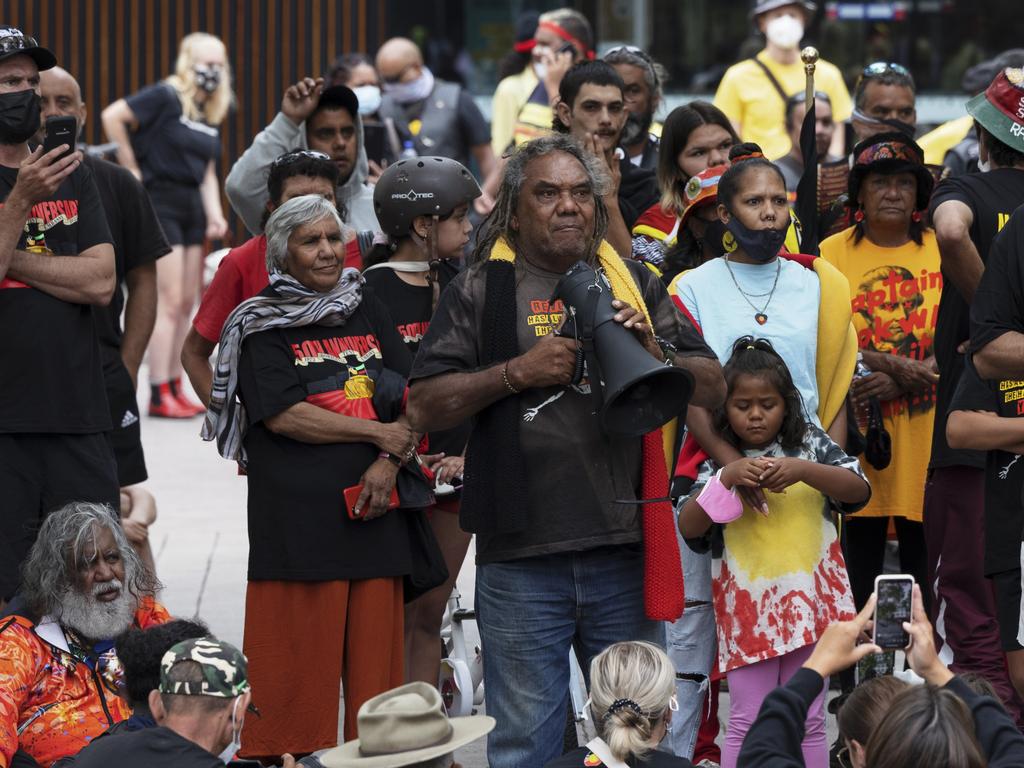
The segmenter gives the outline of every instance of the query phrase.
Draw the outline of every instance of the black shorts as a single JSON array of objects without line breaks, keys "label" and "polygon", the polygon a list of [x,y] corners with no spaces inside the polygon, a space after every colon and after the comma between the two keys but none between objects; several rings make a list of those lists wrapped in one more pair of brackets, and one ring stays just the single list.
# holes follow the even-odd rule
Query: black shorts
[{"label": "black shorts", "polygon": [[104,433],[79,435],[51,434],[0,434],[0,488],[3,494],[2,513],[0,517],[0,599],[9,599],[16,591],[20,582],[19,568],[35,540],[39,526],[46,514],[72,501],[88,501],[108,504],[117,513],[120,501],[114,456]]},{"label": "black shorts", "polygon": [[122,487],[143,482],[148,478],[144,453],[141,441],[140,418],[136,395],[129,373],[123,365],[108,366],[104,370],[104,380],[110,411],[112,430],[106,434],[116,460],[118,483]]},{"label": "black shorts", "polygon": [[148,189],[150,198],[169,244],[173,246],[183,246],[200,245],[204,242],[206,227],[206,219],[199,187],[188,184],[160,180],[150,185]]},{"label": "black shorts", "polygon": [[1002,650],[1007,652],[1020,650],[1024,648],[1018,641],[1022,592],[1022,573],[1020,569],[1015,569],[994,574],[988,578],[992,580],[996,606],[996,612],[999,628]]}]

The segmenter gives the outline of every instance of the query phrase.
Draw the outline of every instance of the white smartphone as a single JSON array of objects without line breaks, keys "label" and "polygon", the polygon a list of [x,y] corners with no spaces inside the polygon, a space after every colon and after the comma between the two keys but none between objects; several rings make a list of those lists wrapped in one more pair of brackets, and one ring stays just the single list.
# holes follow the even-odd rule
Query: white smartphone
[{"label": "white smartphone", "polygon": [[883,649],[905,649],[909,644],[910,639],[902,624],[912,620],[912,609],[914,577],[905,573],[895,575],[881,575],[875,578],[875,588],[876,602],[873,631],[873,642]]}]

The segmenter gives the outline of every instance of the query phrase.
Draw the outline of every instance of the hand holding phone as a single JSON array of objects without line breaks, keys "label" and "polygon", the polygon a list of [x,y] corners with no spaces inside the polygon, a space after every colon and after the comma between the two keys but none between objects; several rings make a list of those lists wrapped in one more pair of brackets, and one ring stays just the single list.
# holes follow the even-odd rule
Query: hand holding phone
[{"label": "hand holding phone", "polygon": [[915,584],[913,588],[913,620],[907,623],[906,628],[911,637],[910,645],[906,652],[907,661],[911,668],[928,683],[938,686],[943,686],[953,677],[953,673],[939,659],[935,647],[933,629],[925,614],[919,586]]},{"label": "hand holding phone", "polygon": [[68,149],[57,157],[54,161],[62,159],[75,151],[78,128],[77,119],[73,116],[52,116],[45,121],[45,136],[43,144],[43,151],[44,155],[64,144],[68,145]]},{"label": "hand holding phone", "polygon": [[876,603],[873,630],[873,642],[883,649],[905,649],[910,643],[910,636],[904,627],[904,623],[910,623],[913,617],[913,592],[915,584],[913,576],[904,574],[898,575],[881,575],[875,578]]}]

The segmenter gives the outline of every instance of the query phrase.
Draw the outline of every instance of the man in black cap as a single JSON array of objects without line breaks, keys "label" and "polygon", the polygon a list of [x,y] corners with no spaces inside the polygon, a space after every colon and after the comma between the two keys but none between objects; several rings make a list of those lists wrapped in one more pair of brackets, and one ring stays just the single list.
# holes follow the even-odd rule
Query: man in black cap
[{"label": "man in black cap", "polygon": [[115,257],[96,185],[79,152],[62,156],[70,148],[64,145],[46,153],[27,144],[40,127],[39,71],[55,67],[55,56],[16,28],[0,25],[0,215],[0,391],[0,485],[4,490],[4,506],[0,521],[0,603],[12,596],[19,585],[18,567],[32,545],[39,523],[49,511],[73,500],[120,505],[115,461],[104,434],[110,421],[91,306],[109,303],[115,284]]},{"label": "man in black cap", "polygon": [[357,96],[350,88],[340,85],[325,87],[323,78],[307,77],[287,88],[281,104],[281,110],[267,127],[257,135],[250,146],[232,167],[225,182],[225,191],[234,209],[254,235],[262,233],[262,222],[268,199],[267,180],[271,165],[278,157],[297,149],[308,149],[328,155],[338,168],[339,178],[335,197],[342,220],[359,231],[375,231],[379,229],[373,207],[372,188],[366,184],[369,167],[363,139],[363,128]]}]

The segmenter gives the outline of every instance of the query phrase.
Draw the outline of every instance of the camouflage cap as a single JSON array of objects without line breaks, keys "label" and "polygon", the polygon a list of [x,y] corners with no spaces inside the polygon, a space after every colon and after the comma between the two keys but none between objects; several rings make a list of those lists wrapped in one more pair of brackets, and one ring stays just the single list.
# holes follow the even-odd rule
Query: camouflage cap
[{"label": "camouflage cap", "polygon": [[[159,692],[180,695],[200,695],[225,698],[233,698],[250,690],[247,674],[247,660],[240,650],[230,644],[210,636],[183,641],[173,646],[163,656],[161,662]],[[169,678],[170,671],[176,664],[192,660],[202,667],[202,681],[198,683],[188,682],[172,682]]]}]

